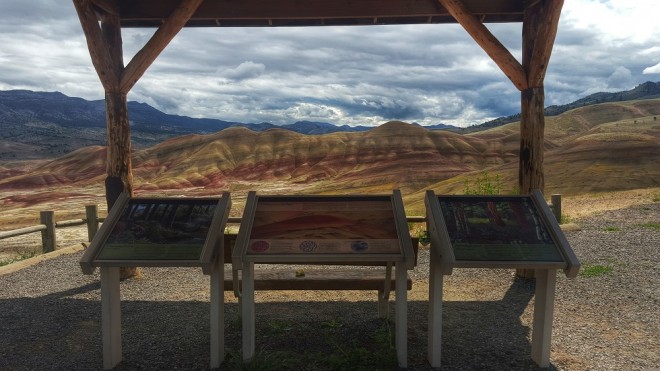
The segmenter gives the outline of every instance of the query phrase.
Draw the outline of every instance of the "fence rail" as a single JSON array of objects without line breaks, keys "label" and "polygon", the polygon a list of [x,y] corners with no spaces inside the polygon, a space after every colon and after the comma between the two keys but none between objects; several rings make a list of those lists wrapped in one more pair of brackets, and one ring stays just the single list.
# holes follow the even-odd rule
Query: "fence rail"
[{"label": "fence rail", "polygon": [[15,237],[40,231],[45,230],[46,230],[46,226],[44,225],[38,225],[36,226],[32,226],[14,230],[6,231],[1,231],[0,234],[0,239],[10,238],[11,237]]},{"label": "fence rail", "polygon": [[88,205],[85,207],[86,213],[86,218],[80,219],[68,220],[56,222],[54,218],[54,211],[40,211],[40,220],[41,224],[35,226],[31,226],[14,230],[0,232],[0,240],[32,233],[41,232],[42,242],[42,251],[45,253],[50,252],[55,250],[57,245],[57,240],[56,229],[83,225],[87,224],[88,237],[88,241],[91,241],[98,230],[99,224],[105,219],[98,217],[98,205]]}]

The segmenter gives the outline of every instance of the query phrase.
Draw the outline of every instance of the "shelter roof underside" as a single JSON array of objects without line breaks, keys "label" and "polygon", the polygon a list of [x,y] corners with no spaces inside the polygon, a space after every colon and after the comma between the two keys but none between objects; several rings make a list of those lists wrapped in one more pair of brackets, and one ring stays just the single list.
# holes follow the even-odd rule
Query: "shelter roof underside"
[{"label": "shelter roof underside", "polygon": [[[315,26],[366,25],[456,23],[456,21],[437,0],[204,0],[184,27],[274,27]],[[91,0],[103,12],[119,16],[121,27],[159,27],[179,4],[180,0]],[[465,7],[483,23],[522,22],[525,9],[531,0],[461,0]]]}]

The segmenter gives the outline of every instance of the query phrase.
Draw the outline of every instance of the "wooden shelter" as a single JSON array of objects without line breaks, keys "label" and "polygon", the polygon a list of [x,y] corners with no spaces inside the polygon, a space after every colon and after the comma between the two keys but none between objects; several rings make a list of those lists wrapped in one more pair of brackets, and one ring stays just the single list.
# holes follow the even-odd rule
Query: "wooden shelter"
[{"label": "wooden shelter", "polygon": [[[543,190],[544,92],[543,83],[555,38],[559,19],[564,0],[278,0],[72,0],[84,31],[92,61],[105,91],[107,130],[107,164],[106,195],[109,209],[123,192],[133,194],[130,132],[127,104],[127,94],[163,50],[183,27],[258,27],[331,26],[459,23],[500,68],[521,93],[521,135],[519,165],[519,186],[521,193],[528,194],[534,189]],[[518,61],[487,28],[486,23],[522,23],[522,61]],[[155,33],[127,65],[123,61],[121,29],[127,27],[156,28]]]},{"label": "wooden shelter", "polygon": [[[108,206],[112,205],[122,191],[132,194],[133,186],[131,163],[131,147],[127,105],[127,94],[163,50],[183,27],[236,27],[325,26],[460,23],[521,92],[521,135],[519,169],[519,184],[521,193],[544,188],[543,159],[544,117],[544,78],[556,35],[559,17],[564,0],[283,0],[79,0],[73,0],[87,41],[92,60],[105,91],[107,130],[107,168],[106,191]],[[518,61],[487,28],[485,23],[522,22],[522,62]],[[123,62],[121,29],[127,27],[157,28],[153,36],[127,65]]]}]

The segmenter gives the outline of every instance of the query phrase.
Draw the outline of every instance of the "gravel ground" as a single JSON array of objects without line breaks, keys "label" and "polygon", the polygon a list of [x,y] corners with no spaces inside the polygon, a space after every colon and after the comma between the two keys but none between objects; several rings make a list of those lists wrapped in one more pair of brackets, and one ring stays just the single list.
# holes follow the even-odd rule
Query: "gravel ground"
[{"label": "gravel ground", "polygon": [[[567,230],[566,235],[586,270],[605,269],[605,273],[569,279],[558,272],[550,370],[646,370],[660,367],[660,202],[597,214],[575,222],[580,230]],[[82,252],[51,259],[13,273],[0,275],[0,370],[92,370],[102,368],[100,286],[98,273],[88,276],[81,274],[78,264]],[[456,269],[445,281],[442,355],[443,370],[468,370],[538,369],[530,359],[530,343],[534,298],[534,282],[515,279],[512,270]],[[123,361],[116,369],[206,369],[209,363],[209,281],[198,268],[142,268],[141,277],[122,282]],[[280,350],[338,352],[347,348],[342,344],[328,344],[320,334],[327,332],[329,323],[344,332],[339,338],[351,343],[378,325],[375,293],[347,292],[257,292],[257,354],[271,354]],[[426,349],[428,298],[428,249],[421,248],[418,267],[412,273],[414,285],[408,296],[408,363],[411,370],[427,370]],[[229,360],[240,357],[240,334],[236,300],[226,293],[226,345]],[[223,369],[234,369],[229,361]],[[278,324],[286,324],[277,331]]]}]

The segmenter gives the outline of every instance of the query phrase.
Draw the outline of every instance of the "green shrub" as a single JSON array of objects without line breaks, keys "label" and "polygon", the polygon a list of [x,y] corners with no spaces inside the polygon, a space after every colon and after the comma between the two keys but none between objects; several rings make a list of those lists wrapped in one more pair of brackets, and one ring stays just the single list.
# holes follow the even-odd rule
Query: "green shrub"
[{"label": "green shrub", "polygon": [[464,194],[469,195],[497,195],[501,193],[502,187],[502,182],[499,174],[496,174],[494,178],[491,179],[488,172],[484,172],[481,176],[477,176],[472,185],[470,180],[466,180],[464,184]]}]

